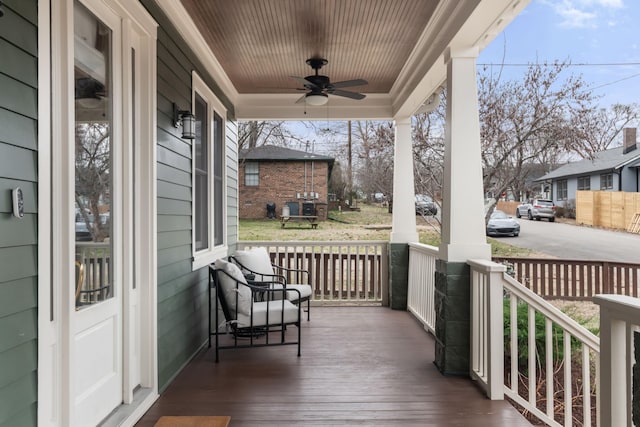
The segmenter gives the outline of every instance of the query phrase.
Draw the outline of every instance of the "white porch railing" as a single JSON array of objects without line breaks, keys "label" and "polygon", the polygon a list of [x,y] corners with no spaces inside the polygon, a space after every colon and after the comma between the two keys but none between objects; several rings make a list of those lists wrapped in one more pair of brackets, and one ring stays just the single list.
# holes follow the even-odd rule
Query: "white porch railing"
[{"label": "white porch railing", "polygon": [[435,305],[434,297],[435,283],[436,261],[438,257],[438,248],[433,246],[417,243],[409,243],[409,250],[408,298],[407,301],[408,310],[421,322],[426,330],[435,335]]},{"label": "white porch railing", "polygon": [[[261,241],[240,241],[237,249],[248,249],[254,247],[265,247],[274,263],[283,267],[310,270],[314,303],[360,303],[388,305],[388,241],[365,241],[331,242],[309,241],[285,242]],[[295,278],[286,278],[293,283]]]},{"label": "white porch railing", "polygon": [[633,396],[632,390],[637,390],[637,385],[633,384],[633,366],[638,364],[637,354],[640,338],[640,300],[629,296],[613,295],[599,295],[594,298],[595,302],[600,305],[600,334],[602,346],[601,359],[601,380],[600,384],[602,400],[600,405],[601,411],[601,426],[626,426],[639,425],[634,423],[632,411],[632,403],[636,398],[636,403],[640,396]]},{"label": "white porch railing", "polygon": [[103,242],[76,242],[76,289],[75,293],[76,307],[92,304],[106,300],[113,296],[113,290],[111,281],[110,258],[110,244]]},{"label": "white porch railing", "polygon": [[[593,425],[594,415],[598,405],[598,374],[600,343],[598,338],[559,310],[503,272],[503,266],[489,261],[469,261],[472,274],[472,376],[482,383],[490,398],[500,398],[499,383],[504,382],[504,394],[549,426]],[[506,347],[509,363],[508,372],[503,381],[503,352]],[[503,323],[506,317],[509,334],[499,334],[505,327]],[[582,406],[581,414],[573,414],[573,408]],[[503,318],[503,309],[507,315]]]}]

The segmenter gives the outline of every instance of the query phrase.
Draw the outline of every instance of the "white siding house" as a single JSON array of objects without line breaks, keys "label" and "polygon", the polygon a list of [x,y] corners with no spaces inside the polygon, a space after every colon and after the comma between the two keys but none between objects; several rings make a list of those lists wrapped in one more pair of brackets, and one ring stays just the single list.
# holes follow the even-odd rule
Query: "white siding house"
[{"label": "white siding house", "polygon": [[626,128],[624,132],[624,142],[622,146],[602,151],[595,154],[592,159],[585,159],[580,161],[568,163],[539,178],[536,182],[550,183],[551,197],[558,206],[567,206],[575,203],[576,191],[581,190],[640,192],[640,153],[636,141],[636,128]]}]

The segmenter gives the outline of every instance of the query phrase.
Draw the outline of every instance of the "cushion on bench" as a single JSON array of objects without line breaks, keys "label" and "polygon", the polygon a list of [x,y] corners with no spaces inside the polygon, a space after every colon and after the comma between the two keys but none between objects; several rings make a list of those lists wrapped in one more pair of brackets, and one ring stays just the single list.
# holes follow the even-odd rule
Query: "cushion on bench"
[{"label": "cushion on bench", "polygon": [[[214,263],[215,268],[223,271],[229,275],[219,274],[220,286],[223,296],[229,307],[230,313],[238,313],[238,316],[242,315],[249,316],[250,314],[252,299],[251,289],[247,286],[246,280],[239,267],[233,263],[221,259],[217,259]],[[237,295],[237,311],[236,308],[236,293]]]},{"label": "cushion on bench", "polygon": [[[253,327],[267,326],[267,309],[268,307],[269,325],[278,325],[294,323],[298,323],[298,314],[299,308],[288,300],[276,300],[274,301],[254,302],[253,307]],[[238,314],[237,327],[247,327],[251,326],[251,320],[250,315]],[[282,317],[283,305],[284,307],[284,321]]]}]

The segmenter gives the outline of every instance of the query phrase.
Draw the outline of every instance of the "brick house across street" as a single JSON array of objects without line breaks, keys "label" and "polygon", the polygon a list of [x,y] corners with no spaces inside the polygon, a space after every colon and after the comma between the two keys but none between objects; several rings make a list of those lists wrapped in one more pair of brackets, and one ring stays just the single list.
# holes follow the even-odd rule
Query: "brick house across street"
[{"label": "brick house across street", "polygon": [[[321,221],[327,219],[327,199],[330,175],[335,159],[330,157],[302,151],[269,145],[264,145],[256,148],[241,150],[239,154],[239,219],[258,219],[271,217],[280,218],[284,206],[289,207],[290,215],[317,215]],[[267,205],[275,206],[273,211],[269,212]]]}]

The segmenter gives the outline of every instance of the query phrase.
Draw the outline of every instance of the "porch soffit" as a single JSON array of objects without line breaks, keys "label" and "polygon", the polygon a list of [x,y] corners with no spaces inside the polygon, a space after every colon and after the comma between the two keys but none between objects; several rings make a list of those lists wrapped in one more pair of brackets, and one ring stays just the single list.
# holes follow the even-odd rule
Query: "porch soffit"
[{"label": "porch soffit", "polygon": [[[234,104],[238,119],[386,119],[413,114],[420,106],[446,79],[446,70],[443,55],[449,46],[484,48],[522,10],[529,0],[296,0],[245,0],[233,2],[222,0],[157,0],[183,36],[201,58]],[[368,95],[362,102],[331,95],[327,106],[313,107],[294,103],[304,94],[291,76],[303,77],[313,73],[305,61],[314,56],[326,58],[329,62],[319,73],[329,76],[332,82],[362,78],[368,81],[369,85],[352,88]]]}]

